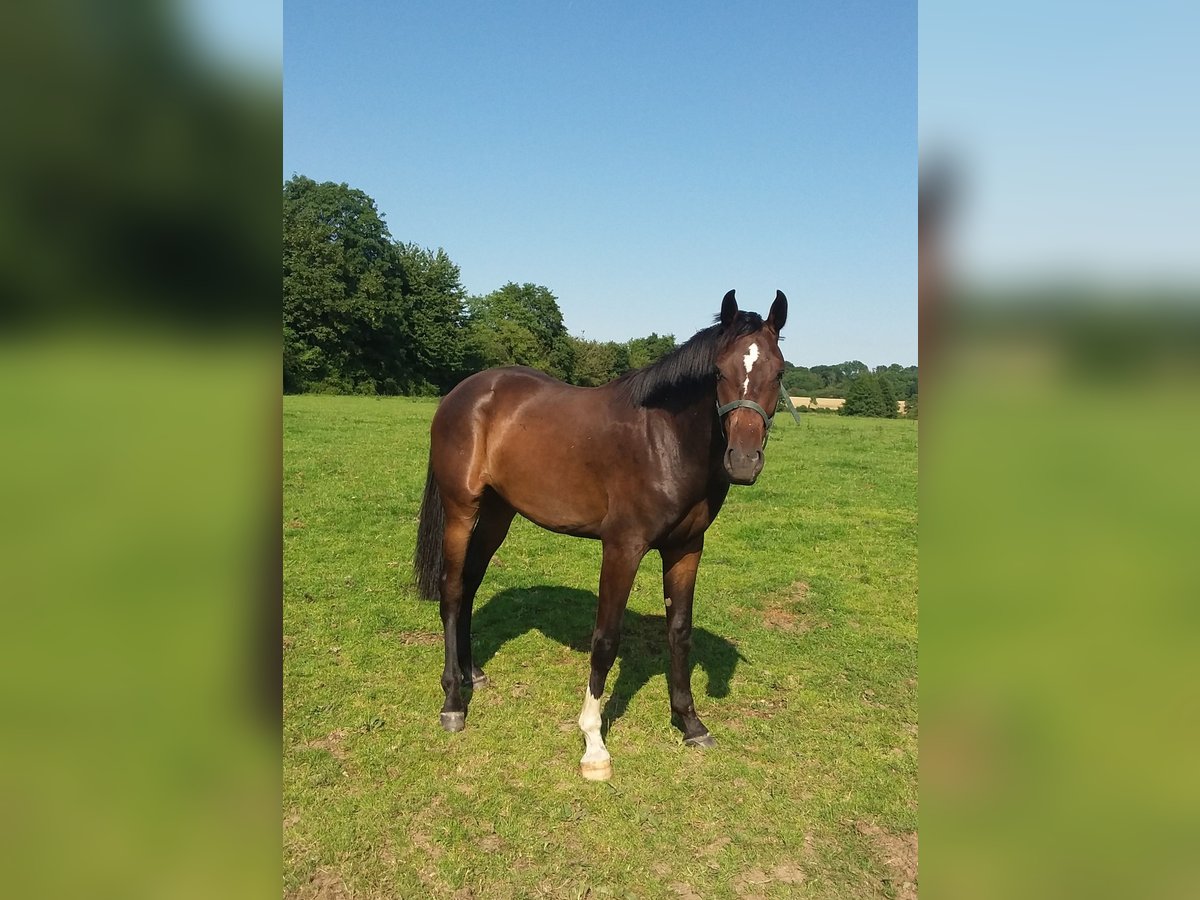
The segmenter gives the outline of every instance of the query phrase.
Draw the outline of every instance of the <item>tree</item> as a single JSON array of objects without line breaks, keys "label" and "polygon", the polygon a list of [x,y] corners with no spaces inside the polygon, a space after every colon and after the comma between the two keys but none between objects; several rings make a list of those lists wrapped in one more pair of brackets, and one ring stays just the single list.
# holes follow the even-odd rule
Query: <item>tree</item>
[{"label": "tree", "polygon": [[628,342],[628,367],[634,369],[640,369],[655,362],[677,347],[674,335],[659,335],[655,332],[646,337],[633,339]]},{"label": "tree", "polygon": [[844,362],[839,368],[843,371],[843,379],[847,380],[870,374],[870,369],[862,362],[858,360]]},{"label": "tree", "polygon": [[826,365],[817,365],[810,368],[811,373],[819,379],[820,383],[818,389],[826,387],[832,384],[837,380],[837,376],[832,366]]},{"label": "tree", "polygon": [[468,301],[471,362],[478,368],[515,364],[533,367],[565,380],[570,377],[573,366],[573,349],[555,296],[545,287],[528,283],[520,285],[511,282],[483,297],[472,298]]},{"label": "tree", "polygon": [[855,378],[851,381],[847,391],[846,401],[840,411],[842,415],[857,416],[887,417],[887,410],[878,379],[874,375],[864,374]]},{"label": "tree", "polygon": [[465,373],[465,293],[458,268],[441,248],[436,251],[394,241],[372,198],[345,184],[319,183],[297,174],[283,188],[283,353],[285,390],[375,393],[432,393],[450,387]]},{"label": "tree", "polygon": [[888,379],[882,375],[874,376],[879,386],[882,401],[885,409],[884,416],[888,418],[897,418],[899,414],[898,411],[898,406],[895,394]]},{"label": "tree", "polygon": [[889,381],[897,398],[906,400],[917,394],[917,387],[918,371],[916,366],[903,367],[894,363],[886,367],[880,367],[877,371],[880,377]]},{"label": "tree", "polygon": [[796,366],[785,362],[785,370],[783,380],[784,387],[790,395],[818,395],[825,385],[824,380],[816,372],[805,367]]},{"label": "tree", "polygon": [[583,386],[597,386],[613,380],[630,369],[628,345],[622,343],[589,341],[581,338],[572,337],[573,353],[573,361],[572,383]]},{"label": "tree", "polygon": [[283,187],[283,313],[285,386],[293,390],[320,389],[337,391],[398,392],[408,379],[414,355],[404,302],[405,277],[387,228],[371,197],[344,184],[318,183],[304,176],[294,176]]},{"label": "tree", "polygon": [[397,243],[396,250],[408,289],[405,301],[407,316],[410,323],[413,355],[412,376],[407,389],[412,392],[426,393],[449,390],[465,374],[467,343],[465,331],[466,319],[465,299],[466,293],[460,281],[460,270],[441,247],[435,251],[412,244]]}]

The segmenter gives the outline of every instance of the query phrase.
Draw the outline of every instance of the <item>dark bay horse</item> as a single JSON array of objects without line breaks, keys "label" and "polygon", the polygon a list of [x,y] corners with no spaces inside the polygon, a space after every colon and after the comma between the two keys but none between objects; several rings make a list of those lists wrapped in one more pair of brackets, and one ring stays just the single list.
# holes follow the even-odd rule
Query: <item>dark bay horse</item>
[{"label": "dark bay horse", "polygon": [[439,599],[445,639],[443,728],[458,732],[466,726],[462,685],[481,686],[487,678],[472,662],[471,619],[474,600],[488,566],[517,513],[551,531],[601,540],[602,556],[597,617],[591,644],[591,670],[579,723],[586,741],[581,774],[595,781],[612,777],[611,759],[601,736],[600,700],[618,649],[621,622],[639,563],[651,548],[661,553],[670,656],[670,707],[681,721],[686,744],[709,747],[715,742],[695,712],[689,664],[694,586],[705,534],[725,500],[730,484],[753,484],[763,467],[764,449],[785,366],[777,341],[787,315],[787,298],[778,291],[767,318],[739,310],[733,290],[726,293],[717,321],[657,362],[597,388],[574,387],[524,366],[492,369],[468,377],[443,399],[432,421],[429,469],[421,510],[414,564],[418,588],[425,599]]}]

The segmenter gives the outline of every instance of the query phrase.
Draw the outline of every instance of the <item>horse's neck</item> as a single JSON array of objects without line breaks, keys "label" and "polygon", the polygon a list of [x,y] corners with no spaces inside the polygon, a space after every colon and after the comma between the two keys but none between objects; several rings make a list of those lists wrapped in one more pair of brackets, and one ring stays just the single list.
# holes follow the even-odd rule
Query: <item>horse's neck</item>
[{"label": "horse's neck", "polygon": [[720,472],[721,460],[724,450],[724,435],[715,413],[716,405],[716,395],[703,392],[685,405],[675,417],[676,430],[685,457],[694,462],[698,471],[703,470],[707,482],[724,479]]},{"label": "horse's neck", "polygon": [[687,405],[677,420],[679,427],[677,432],[684,458],[690,462],[686,479],[688,499],[684,501],[693,513],[700,513],[701,519],[695,522],[701,531],[705,531],[719,513],[729,489],[729,482],[723,470],[723,458],[726,442],[720,420],[716,414],[716,392],[710,395],[706,393]]}]

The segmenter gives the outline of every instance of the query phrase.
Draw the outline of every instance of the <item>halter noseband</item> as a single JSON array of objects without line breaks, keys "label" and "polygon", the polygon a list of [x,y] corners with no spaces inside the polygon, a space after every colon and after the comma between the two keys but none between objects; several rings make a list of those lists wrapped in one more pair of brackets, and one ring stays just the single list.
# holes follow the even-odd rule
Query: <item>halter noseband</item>
[{"label": "halter noseband", "polygon": [[[719,421],[723,423],[724,417],[735,409],[743,407],[751,409],[759,414],[764,419],[765,429],[763,444],[763,448],[765,448],[773,422],[773,415],[768,415],[764,408],[755,402],[745,399],[739,399],[721,406],[718,400],[716,406]],[[780,388],[780,395],[797,425],[802,421],[787,392],[781,383]]]},{"label": "halter noseband", "polygon": [[718,418],[723,422],[725,416],[737,408],[748,408],[756,412],[762,417],[765,426],[764,447],[766,443],[766,439],[773,424],[773,415],[769,415],[762,406],[748,399],[739,399],[723,405],[717,404],[717,410]]}]

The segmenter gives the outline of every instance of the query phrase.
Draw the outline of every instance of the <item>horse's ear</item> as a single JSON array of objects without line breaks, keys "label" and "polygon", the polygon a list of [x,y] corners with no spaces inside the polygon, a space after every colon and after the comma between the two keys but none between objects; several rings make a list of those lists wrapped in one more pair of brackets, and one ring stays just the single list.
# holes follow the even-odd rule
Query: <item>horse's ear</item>
[{"label": "horse's ear", "polygon": [[738,308],[734,290],[729,290],[723,298],[720,316],[720,322],[723,327],[728,327],[734,320],[738,312]]},{"label": "horse's ear", "polygon": [[777,333],[781,331],[786,321],[788,304],[786,296],[781,291],[777,290],[776,297],[770,309],[766,324],[770,327]]}]

